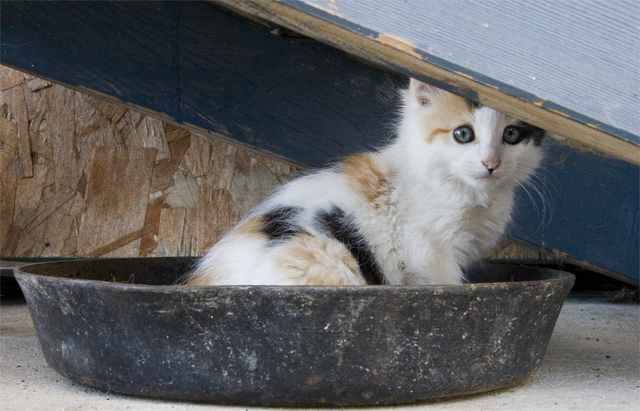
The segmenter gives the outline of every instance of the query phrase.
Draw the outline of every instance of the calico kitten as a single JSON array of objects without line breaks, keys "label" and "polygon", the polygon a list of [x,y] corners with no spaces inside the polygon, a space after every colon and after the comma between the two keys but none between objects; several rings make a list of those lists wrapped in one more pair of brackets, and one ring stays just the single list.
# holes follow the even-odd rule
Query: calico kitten
[{"label": "calico kitten", "polygon": [[283,186],[270,198],[253,210],[234,228],[209,250],[184,283],[190,285],[323,285],[410,284],[460,284],[463,280],[463,270],[496,245],[510,220],[515,187],[525,182],[538,166],[542,157],[541,141],[544,131],[491,109],[413,79],[404,94],[402,113],[395,142],[378,151],[351,156],[334,166],[302,177]]}]

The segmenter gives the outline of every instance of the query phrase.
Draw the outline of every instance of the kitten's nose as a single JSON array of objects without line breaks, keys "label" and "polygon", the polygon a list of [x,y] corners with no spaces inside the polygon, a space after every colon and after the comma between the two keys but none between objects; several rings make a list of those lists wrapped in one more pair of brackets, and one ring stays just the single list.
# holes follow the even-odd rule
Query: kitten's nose
[{"label": "kitten's nose", "polygon": [[500,160],[497,160],[492,159],[485,161],[483,159],[482,163],[487,169],[491,175],[500,165]]}]

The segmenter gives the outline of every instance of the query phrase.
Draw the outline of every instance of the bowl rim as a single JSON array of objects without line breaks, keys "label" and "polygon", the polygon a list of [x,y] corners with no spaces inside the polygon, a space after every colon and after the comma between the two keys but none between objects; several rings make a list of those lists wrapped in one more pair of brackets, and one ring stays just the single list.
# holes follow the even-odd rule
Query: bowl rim
[{"label": "bowl rim", "polygon": [[[472,291],[486,289],[524,287],[543,284],[573,282],[575,278],[573,274],[557,269],[518,264],[502,263],[485,263],[484,266],[502,266],[542,271],[551,274],[550,278],[516,281],[475,282],[460,284],[395,285],[334,285],[330,286],[306,285],[218,285],[196,286],[181,284],[149,284],[81,278],[74,278],[28,272],[30,268],[39,267],[43,265],[102,261],[106,262],[115,261],[125,261],[132,258],[112,258],[80,259],[32,263],[14,268],[14,275],[39,278],[48,278],[69,284],[84,285],[91,285],[119,289],[155,291],[180,291],[191,292],[199,290],[206,291],[227,291],[234,290],[239,292],[274,291],[282,292],[303,290],[310,292],[348,290],[355,293],[368,292],[372,290],[390,290],[410,292],[430,290],[431,291]],[[188,259],[193,257],[145,257],[136,259],[158,260],[165,259]]]}]

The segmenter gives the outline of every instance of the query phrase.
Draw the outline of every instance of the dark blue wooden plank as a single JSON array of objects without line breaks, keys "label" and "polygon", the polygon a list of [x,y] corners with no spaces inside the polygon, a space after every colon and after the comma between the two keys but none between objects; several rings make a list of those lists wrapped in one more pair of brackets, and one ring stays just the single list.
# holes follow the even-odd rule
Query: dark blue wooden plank
[{"label": "dark blue wooden plank", "polygon": [[[171,51],[176,31],[168,29],[179,10],[179,4],[151,2],[130,7],[104,2],[2,2],[0,4],[0,62],[37,74],[45,74],[54,80],[77,88],[86,87],[125,102],[133,103],[157,112],[175,116],[178,110],[173,100],[174,92],[177,85],[171,62]],[[149,39],[152,32],[155,38]]]},{"label": "dark blue wooden plank", "polygon": [[201,2],[20,2],[2,2],[2,62],[77,88],[86,88],[165,115],[169,120],[216,132],[244,143],[306,165],[320,166],[327,158],[370,147],[372,142],[371,127],[382,136],[389,129],[394,116],[389,109],[395,97],[394,87],[404,80],[397,74],[355,62],[344,53],[309,39],[290,38],[269,34],[273,27],[250,22]]},{"label": "dark blue wooden plank", "polygon": [[[341,52],[312,40],[277,36],[269,33],[275,27],[245,19],[200,2],[142,2],[138,3],[90,2],[3,2],[0,25],[2,63],[156,113],[172,121],[215,132],[306,165],[317,166],[338,156],[381,145],[388,136],[396,105],[396,87],[405,81],[403,76],[368,65]],[[549,140],[549,154],[543,179],[549,202],[554,206],[550,219],[538,201],[535,209],[525,192],[520,192],[512,236],[531,244],[565,252],[573,259],[580,260],[638,281],[638,228],[639,170],[637,166],[568,147]]]},{"label": "dark blue wooden plank", "polygon": [[550,251],[557,250],[571,258],[590,265],[604,268],[636,282],[640,281],[640,216],[639,212],[640,198],[640,167],[628,163],[566,146],[547,138],[544,143],[547,154],[541,170],[534,180],[545,200],[531,187],[527,188],[529,195],[523,190],[519,191],[511,232],[513,236],[527,243],[538,245]]},{"label": "dark blue wooden plank", "polygon": [[198,30],[186,29],[181,31],[182,56],[180,66],[181,84],[182,122],[220,132],[244,143],[307,165],[318,166],[339,155],[372,147],[390,128],[393,118],[392,106],[396,97],[395,88],[404,81],[400,75],[355,62],[344,53],[311,40],[280,37],[269,34],[269,29],[241,23],[237,16],[216,12],[214,22],[211,13],[205,14],[196,7],[184,7],[182,20]]}]

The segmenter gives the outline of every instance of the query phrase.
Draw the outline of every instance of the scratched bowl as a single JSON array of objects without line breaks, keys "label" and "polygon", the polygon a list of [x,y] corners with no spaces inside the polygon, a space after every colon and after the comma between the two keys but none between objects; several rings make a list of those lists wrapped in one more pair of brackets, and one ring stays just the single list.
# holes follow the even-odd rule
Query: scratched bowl
[{"label": "scratched bowl", "polygon": [[516,384],[534,372],[541,361],[563,303],[575,278],[564,272],[519,266],[489,265],[473,273],[474,283],[455,286],[280,287],[268,286],[231,286],[198,288],[172,285],[195,261],[184,257],[155,259],[101,259],[34,264],[18,268],[15,275],[25,295],[47,363],[65,377],[93,387],[129,395],[224,404],[301,406],[344,406],[409,403],[486,391]]}]

